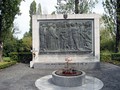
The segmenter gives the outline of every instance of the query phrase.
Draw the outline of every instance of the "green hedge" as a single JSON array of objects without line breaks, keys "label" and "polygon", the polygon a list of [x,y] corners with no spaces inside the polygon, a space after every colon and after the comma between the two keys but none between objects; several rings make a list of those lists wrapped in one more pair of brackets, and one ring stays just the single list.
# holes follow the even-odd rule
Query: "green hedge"
[{"label": "green hedge", "polygon": [[13,65],[16,64],[16,61],[12,61],[10,62],[0,62],[0,69],[3,69]]},{"label": "green hedge", "polygon": [[109,53],[101,53],[100,56],[100,60],[103,61],[107,62],[108,61],[113,60],[111,58],[111,54]]},{"label": "green hedge", "polygon": [[101,53],[100,56],[100,60],[103,61],[108,62],[112,60],[115,60],[120,61],[120,53]]},{"label": "green hedge", "polygon": [[16,60],[17,62],[28,63],[32,60],[32,53],[30,52],[11,52],[9,55],[12,60]]},{"label": "green hedge", "polygon": [[3,61],[6,62],[11,62],[12,60],[11,61],[10,57],[3,57]]},{"label": "green hedge", "polygon": [[9,52],[10,59],[14,60],[18,62],[19,60],[18,56],[18,52],[11,52],[10,54]]},{"label": "green hedge", "polygon": [[120,53],[112,53],[111,56],[112,60],[116,60],[120,61]]}]

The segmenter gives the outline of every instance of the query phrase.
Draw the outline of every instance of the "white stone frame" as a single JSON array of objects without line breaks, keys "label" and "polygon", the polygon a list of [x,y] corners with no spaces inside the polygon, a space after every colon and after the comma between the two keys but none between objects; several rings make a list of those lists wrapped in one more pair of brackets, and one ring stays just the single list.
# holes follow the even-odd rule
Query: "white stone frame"
[{"label": "white stone frame", "polygon": [[[99,61],[100,59],[100,36],[99,31],[100,33],[99,28],[99,21],[100,15],[96,14],[68,14],[68,18],[66,19],[84,19],[82,20],[87,19],[93,19],[94,21],[94,25],[93,25],[94,27],[93,30],[94,28],[93,33],[93,56],[95,56]],[[40,41],[39,38],[39,24],[38,20],[43,20],[47,19],[45,20],[49,19],[47,20],[52,19],[64,19],[62,14],[57,14],[59,15],[40,15],[42,16],[38,15],[33,15],[32,20],[32,48],[38,51],[39,51],[40,46],[39,48]],[[40,52],[36,52],[36,57],[38,57],[39,53]]]}]

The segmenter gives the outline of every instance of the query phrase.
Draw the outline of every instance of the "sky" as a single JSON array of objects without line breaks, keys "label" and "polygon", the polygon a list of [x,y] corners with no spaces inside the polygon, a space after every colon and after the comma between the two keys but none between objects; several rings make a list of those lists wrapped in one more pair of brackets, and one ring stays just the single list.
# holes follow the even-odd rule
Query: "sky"
[{"label": "sky", "polygon": [[[19,27],[19,32],[21,33],[17,33],[14,35],[20,39],[23,37],[24,33],[29,31],[29,20],[30,22],[29,12],[30,4],[31,4],[33,0],[25,0],[25,3],[24,0],[22,3],[21,1],[20,9],[21,15],[17,16],[16,17],[15,22],[14,20],[14,24],[18,29]],[[51,12],[55,11],[55,6],[57,2],[57,0],[35,0],[38,6],[39,2],[40,3],[44,14],[51,14]],[[99,1],[98,5],[97,3],[94,10],[92,11],[99,14],[102,14],[104,11],[102,4],[102,0],[99,0]]]}]

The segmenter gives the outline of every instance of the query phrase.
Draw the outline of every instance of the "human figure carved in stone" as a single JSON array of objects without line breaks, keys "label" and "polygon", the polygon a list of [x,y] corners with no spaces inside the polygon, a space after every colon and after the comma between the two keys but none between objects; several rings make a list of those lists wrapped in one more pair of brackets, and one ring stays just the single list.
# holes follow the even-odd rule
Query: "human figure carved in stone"
[{"label": "human figure carved in stone", "polygon": [[47,43],[46,39],[47,33],[47,29],[46,25],[43,24],[41,27],[42,28],[40,33],[41,43],[41,50],[44,51],[47,49]]},{"label": "human figure carved in stone", "polygon": [[49,49],[52,50],[57,50],[58,48],[58,37],[56,29],[56,25],[51,23],[49,25],[48,31],[49,35],[49,39],[48,37],[50,46]]},{"label": "human figure carved in stone", "polygon": [[65,30],[63,29],[60,33],[60,49],[64,49],[63,50],[65,49],[69,49],[68,42],[68,34],[67,30]]},{"label": "human figure carved in stone", "polygon": [[79,39],[78,30],[73,23],[72,25],[71,23],[72,28],[71,29],[73,42],[74,49],[79,50],[80,50],[79,47]]},{"label": "human figure carved in stone", "polygon": [[60,52],[60,50],[65,51],[71,52],[72,51],[88,51],[92,50],[92,29],[93,29],[92,25],[93,21],[92,22],[89,20],[80,20],[78,21],[72,20],[68,21],[66,21],[56,22],[52,21],[51,23],[50,21],[48,22],[44,21],[40,23],[40,48],[41,52],[52,52],[50,51],[56,52]]},{"label": "human figure carved in stone", "polygon": [[86,23],[85,36],[86,37],[85,40],[86,44],[85,42],[85,48],[89,50],[93,49],[92,48],[92,32],[91,28],[92,30],[91,24],[92,23],[88,22]]},{"label": "human figure carved in stone", "polygon": [[86,23],[82,23],[84,24],[80,27],[82,31],[82,33],[80,33],[81,38],[82,36],[83,43],[83,47],[88,50],[91,50],[92,46],[92,39],[91,41],[92,37],[91,33],[92,35],[92,30],[91,25],[87,26],[89,25],[86,25]]}]

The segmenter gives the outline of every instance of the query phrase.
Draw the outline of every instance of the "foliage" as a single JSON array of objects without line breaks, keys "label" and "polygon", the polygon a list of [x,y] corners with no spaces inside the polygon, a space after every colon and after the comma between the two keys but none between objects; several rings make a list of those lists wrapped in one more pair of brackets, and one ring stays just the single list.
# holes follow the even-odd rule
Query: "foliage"
[{"label": "foliage", "polygon": [[93,8],[95,8],[95,6],[98,2],[98,0],[82,0],[81,4],[80,2],[79,11],[81,12],[78,12],[82,14],[83,13],[91,13]]},{"label": "foliage", "polygon": [[32,42],[31,37],[25,37],[22,41],[24,42],[22,43],[23,45],[24,50],[22,51],[30,51],[32,47]]},{"label": "foliage", "polygon": [[116,30],[115,32],[116,29],[116,11],[117,5],[116,0],[105,0],[103,3],[103,5],[105,13],[103,16],[104,22],[106,27],[110,32],[114,37],[115,35]]},{"label": "foliage", "polygon": [[111,53],[101,53],[100,56],[100,60],[104,62],[109,62],[111,59]]},{"label": "foliage", "polygon": [[20,53],[16,52],[12,52],[9,54],[11,59],[18,61],[16,62],[29,63],[32,59],[32,53],[28,52],[18,52]]},{"label": "foliage", "polygon": [[32,15],[36,14],[36,4],[35,0],[30,4],[30,11],[29,9],[30,19],[30,31],[29,32],[32,37]]},{"label": "foliage", "polygon": [[29,34],[28,36],[24,36],[22,40],[22,45],[24,49],[22,50],[26,52],[30,52],[30,51],[32,47],[32,38]]},{"label": "foliage", "polygon": [[20,52],[18,56],[20,61],[20,62],[25,63],[30,63],[30,62],[32,59],[32,53],[30,52]]},{"label": "foliage", "polygon": [[109,63],[119,66],[120,66],[120,61],[113,60],[112,59]]},{"label": "foliage", "polygon": [[112,56],[112,60],[116,60],[120,61],[120,53],[112,53],[111,58]]},{"label": "foliage", "polygon": [[3,61],[6,62],[10,62],[11,61],[10,57],[3,57]]},{"label": "foliage", "polygon": [[41,3],[40,5],[40,3],[38,4],[37,15],[42,15]]},{"label": "foliage", "polygon": [[32,15],[36,14],[36,4],[35,0],[30,4],[30,11],[29,9],[30,17],[32,17]]},{"label": "foliage", "polygon": [[[80,1],[78,7],[79,12],[77,12],[81,14],[84,13],[91,13],[93,8],[94,8],[96,3],[98,3],[98,0],[78,0]],[[70,14],[75,12],[75,0],[68,0],[66,4],[64,5],[63,5],[60,3],[59,2],[57,7],[56,5],[56,12],[59,14],[63,14],[66,10],[68,14],[69,12]]]},{"label": "foliage", "polygon": [[101,51],[107,51],[105,50],[112,52],[114,52],[115,43],[115,39],[113,38],[108,30],[101,30],[100,33],[100,47]]},{"label": "foliage", "polygon": [[[31,37],[29,33],[26,33],[23,38],[24,39],[19,40],[16,42],[16,46],[12,48],[16,49],[15,50],[7,49],[10,50],[7,54],[9,54],[5,56],[9,56],[14,60],[15,60],[19,62],[19,61],[22,62],[22,60],[20,58],[20,52],[30,52],[30,51],[32,47],[32,42]],[[27,59],[27,54],[26,57]],[[12,53],[12,51],[13,51],[13,52]],[[21,56],[22,56],[22,55],[21,54]],[[23,58],[24,58],[24,57],[23,56]]]},{"label": "foliage", "polygon": [[51,14],[51,15],[55,15],[55,11],[54,10]]},{"label": "foliage", "polygon": [[20,4],[22,0],[1,0],[1,4],[0,2],[1,6],[0,4],[1,7],[0,8],[2,12],[1,11],[1,16],[2,24],[0,33],[0,35],[1,33],[0,38],[8,36],[5,34],[8,34],[9,31],[11,31],[11,27],[13,26],[13,22],[15,18],[15,15],[19,13],[20,9],[19,11]]},{"label": "foliage", "polygon": [[11,52],[9,53],[10,59],[17,61],[18,62],[19,62],[18,53],[19,52]]},{"label": "foliage", "polygon": [[120,22],[120,7],[119,9],[120,4],[120,0],[107,0],[103,1],[103,3],[104,9],[106,13],[104,14],[103,18],[105,22],[105,24],[108,29],[109,30],[110,30],[112,36],[114,37],[114,35],[116,39],[115,44],[115,52],[118,52],[119,51],[118,47],[119,49],[120,41],[120,24],[119,26]]},{"label": "foliage", "polygon": [[18,45],[17,45],[19,48],[18,47],[17,52],[30,52],[30,51],[32,47],[32,37],[29,32],[27,32],[23,35],[25,36],[20,40],[18,41]]},{"label": "foliage", "polygon": [[111,53],[107,51],[108,52],[101,52],[100,56],[100,60],[103,62],[105,62],[113,64],[120,66],[120,53]]},{"label": "foliage", "polygon": [[4,44],[3,48],[4,46],[3,50],[3,54],[4,56],[8,56],[8,55],[11,51],[14,52],[18,50],[16,49],[20,47],[17,46],[18,39],[17,41],[17,38],[12,37],[14,36],[8,36],[10,37],[5,39],[7,40],[5,40],[3,46]]},{"label": "foliage", "polygon": [[[7,36],[11,35],[13,24],[13,20],[14,22],[15,16],[21,11],[19,10],[20,4],[22,0],[0,0],[0,8],[1,12],[0,19],[0,42],[4,42],[3,43],[7,40],[6,39],[10,38]],[[2,55],[2,49],[0,49],[0,58]],[[1,62],[1,57],[0,60]],[[5,44],[4,45],[5,47]]]},{"label": "foliage", "polygon": [[11,66],[17,63],[15,62],[17,61],[13,61],[9,62],[0,62],[0,69],[3,69]]}]

